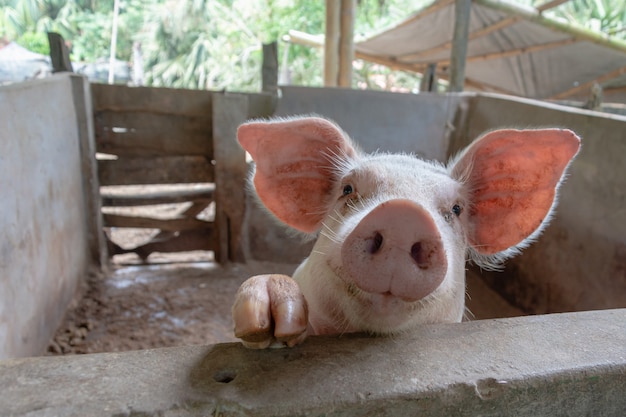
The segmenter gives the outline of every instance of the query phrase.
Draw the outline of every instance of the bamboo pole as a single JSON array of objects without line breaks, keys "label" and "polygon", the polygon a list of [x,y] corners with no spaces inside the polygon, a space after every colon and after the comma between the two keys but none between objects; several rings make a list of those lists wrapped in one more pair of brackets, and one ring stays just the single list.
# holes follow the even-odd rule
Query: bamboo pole
[{"label": "bamboo pole", "polygon": [[334,0],[326,0],[326,22],[324,50],[324,85],[327,87],[336,87],[337,85],[339,70],[339,52],[340,30],[340,10],[341,2]]},{"label": "bamboo pole", "polygon": [[356,10],[356,0],[341,0],[340,36],[339,45],[339,59],[338,86],[348,88],[352,86],[352,66],[355,54],[354,43],[354,26]]},{"label": "bamboo pole", "polygon": [[536,9],[540,12],[554,8],[560,5],[569,1],[570,0],[553,0],[545,3],[541,5],[536,7]]},{"label": "bamboo pole", "polygon": [[[513,56],[521,55],[521,54],[537,52],[558,47],[577,42],[576,38],[568,38],[568,39],[542,44],[535,45],[509,50],[498,52],[472,56],[466,58],[466,62],[473,62],[485,60],[505,58]],[[450,65],[450,61],[438,61],[437,63],[442,66]]]},{"label": "bamboo pole", "polygon": [[456,0],[455,5],[455,22],[450,60],[450,84],[448,90],[450,92],[458,92],[463,91],[465,74],[465,64],[467,52],[470,14],[472,0]]}]

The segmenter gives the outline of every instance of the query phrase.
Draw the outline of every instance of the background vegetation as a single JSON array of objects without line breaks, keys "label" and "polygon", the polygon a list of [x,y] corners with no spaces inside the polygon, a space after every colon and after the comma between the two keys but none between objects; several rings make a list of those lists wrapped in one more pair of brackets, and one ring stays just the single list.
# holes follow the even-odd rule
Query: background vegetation
[{"label": "background vegetation", "polygon": [[[120,0],[117,52],[117,59],[131,61],[133,42],[141,43],[144,59],[146,85],[194,88],[258,91],[260,87],[261,44],[279,39],[291,29],[316,34],[324,33],[325,0]],[[92,61],[109,56],[114,0],[0,0],[0,39],[13,40],[35,52],[48,54],[47,31],[58,31],[70,44],[72,61]],[[626,0],[571,0],[546,14],[626,39]],[[370,35],[400,21],[430,2],[430,0],[357,0],[356,37]],[[279,54],[288,71],[291,82],[300,85],[322,85],[322,52],[318,49],[279,42]],[[387,89],[392,85],[404,90],[415,90],[419,81],[414,75],[391,71],[381,66],[360,62],[355,67],[354,86]],[[518,0],[519,4],[541,5],[546,0]]]}]

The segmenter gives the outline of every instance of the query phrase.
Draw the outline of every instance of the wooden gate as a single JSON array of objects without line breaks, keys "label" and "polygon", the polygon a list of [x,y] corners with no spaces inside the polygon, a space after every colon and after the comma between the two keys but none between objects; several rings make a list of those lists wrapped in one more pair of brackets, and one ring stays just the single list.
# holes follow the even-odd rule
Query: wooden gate
[{"label": "wooden gate", "polygon": [[[245,182],[247,167],[243,150],[236,144],[236,128],[248,118],[267,116],[272,113],[273,99],[271,95],[219,93],[204,91],[92,84],[92,93],[98,170],[105,228],[134,228],[153,229],[159,231],[147,241],[132,247],[122,247],[107,237],[110,255],[133,252],[145,260],[152,252],[176,252],[198,250],[213,251],[218,262],[243,260],[241,233],[245,211]],[[183,202],[182,208],[163,215],[137,214],[134,209],[149,206],[175,205],[180,208]]]}]

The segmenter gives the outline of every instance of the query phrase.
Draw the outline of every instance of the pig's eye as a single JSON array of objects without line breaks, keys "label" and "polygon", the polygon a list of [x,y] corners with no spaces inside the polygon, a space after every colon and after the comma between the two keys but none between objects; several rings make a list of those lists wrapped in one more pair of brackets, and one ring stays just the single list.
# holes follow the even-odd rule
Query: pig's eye
[{"label": "pig's eye", "polygon": [[345,196],[349,195],[353,193],[353,189],[352,185],[348,184],[344,186],[343,191],[343,196]]},{"label": "pig's eye", "polygon": [[462,212],[462,208],[459,204],[455,204],[452,208],[452,211],[458,218]]}]

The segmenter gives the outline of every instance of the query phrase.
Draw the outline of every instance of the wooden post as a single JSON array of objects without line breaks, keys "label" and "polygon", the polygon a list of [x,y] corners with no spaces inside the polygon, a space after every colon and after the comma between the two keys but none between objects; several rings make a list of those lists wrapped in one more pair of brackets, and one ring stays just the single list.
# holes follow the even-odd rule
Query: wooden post
[{"label": "wooden post", "polygon": [[63,38],[60,34],[53,32],[47,32],[50,50],[50,55],[53,68],[53,73],[64,72],[73,72],[71,62],[69,56],[69,51],[65,43]]},{"label": "wooden post", "polygon": [[427,70],[423,73],[422,78],[420,85],[420,92],[437,92],[437,76],[436,71],[437,65],[436,63],[432,63],[427,66]]},{"label": "wooden post", "polygon": [[355,54],[354,47],[354,26],[356,10],[356,0],[341,0],[340,38],[339,43],[339,62],[338,85],[341,87],[352,87],[352,66]]},{"label": "wooden post", "polygon": [[451,53],[450,64],[450,77],[449,92],[458,92],[463,91],[465,76],[465,64],[467,52],[469,25],[471,6],[471,0],[455,0],[455,23]]},{"label": "wooden post", "polygon": [[237,127],[248,119],[248,98],[243,95],[215,93],[213,97],[212,111],[213,115],[213,140],[215,164],[215,195],[216,209],[215,220],[218,236],[218,249],[216,253],[216,260],[222,264],[229,261],[240,262],[245,262],[243,248],[243,227],[245,211],[245,187],[247,175],[247,167],[244,150],[240,147],[237,141]]},{"label": "wooden post", "polygon": [[337,87],[339,69],[339,53],[340,21],[341,11],[340,13],[341,0],[326,0],[326,25],[324,51],[324,85],[327,87]]},{"label": "wooden post", "polygon": [[263,44],[262,80],[262,92],[276,93],[278,88],[278,52],[277,43],[276,41],[269,44]]}]

